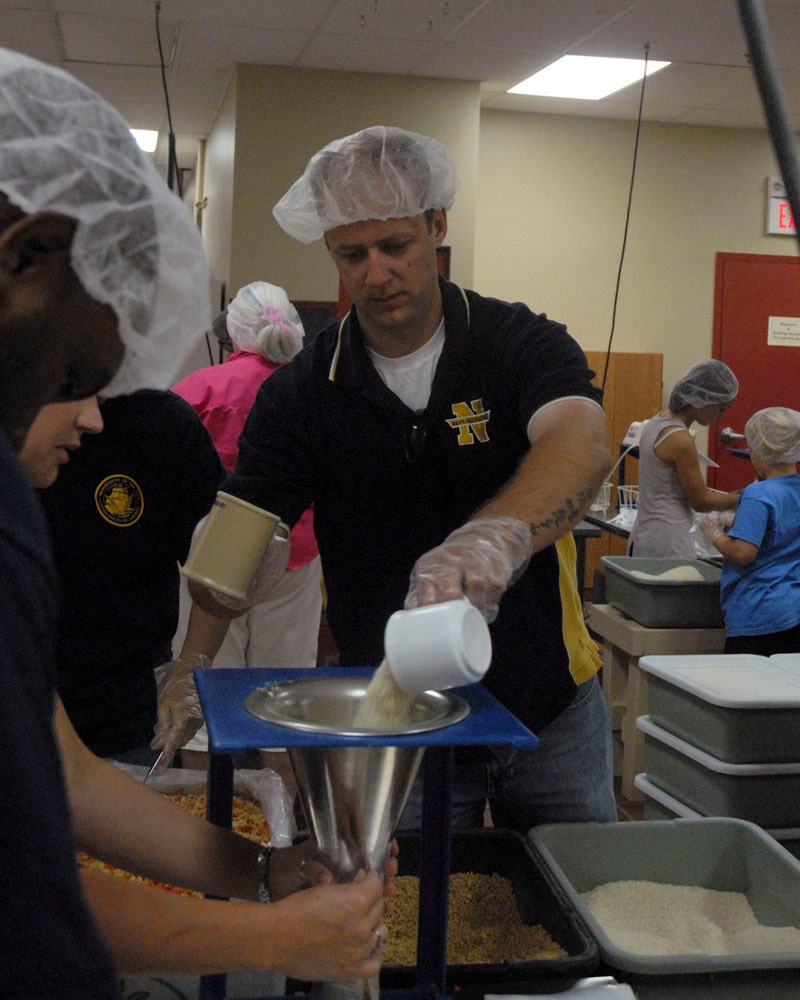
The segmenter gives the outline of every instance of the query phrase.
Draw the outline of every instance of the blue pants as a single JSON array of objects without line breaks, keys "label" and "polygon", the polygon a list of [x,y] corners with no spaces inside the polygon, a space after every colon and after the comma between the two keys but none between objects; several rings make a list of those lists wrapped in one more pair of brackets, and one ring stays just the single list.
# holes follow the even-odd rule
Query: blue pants
[{"label": "blue pants", "polygon": [[[489,748],[483,759],[460,759],[456,749],[451,806],[451,824],[453,828],[482,827],[487,800],[490,807],[494,826],[525,834],[536,825],[561,822],[614,822],[617,817],[613,785],[612,735],[610,714],[596,676],[580,686],[568,708],[539,734],[540,745],[533,749]],[[419,829],[422,799],[422,777],[421,773],[415,782],[397,829]]]}]

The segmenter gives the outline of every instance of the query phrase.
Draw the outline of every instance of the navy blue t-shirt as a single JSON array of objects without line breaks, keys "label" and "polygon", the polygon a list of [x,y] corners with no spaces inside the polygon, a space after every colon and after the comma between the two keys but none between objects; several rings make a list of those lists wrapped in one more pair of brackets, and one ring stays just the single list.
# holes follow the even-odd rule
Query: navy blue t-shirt
[{"label": "navy blue t-shirt", "polygon": [[179,566],[188,554],[194,528],[211,507],[224,471],[208,431],[191,406],[171,391],[145,390],[103,401],[101,408],[105,428],[97,435],[83,435],[81,447],[62,468],[54,485],[39,492],[50,533],[62,594],[57,649],[58,690],[75,729],[90,749],[103,757],[151,743],[157,705],[154,669],[172,658],[171,641],[177,627],[179,608]]},{"label": "navy blue t-shirt", "polygon": [[0,997],[21,1000],[115,1000],[119,992],[110,956],[102,943],[82,894],[76,865],[63,777],[52,728],[55,622],[58,603],[55,578],[47,547],[45,526],[35,494],[27,482],[5,436],[0,434],[0,737],[0,951]]}]

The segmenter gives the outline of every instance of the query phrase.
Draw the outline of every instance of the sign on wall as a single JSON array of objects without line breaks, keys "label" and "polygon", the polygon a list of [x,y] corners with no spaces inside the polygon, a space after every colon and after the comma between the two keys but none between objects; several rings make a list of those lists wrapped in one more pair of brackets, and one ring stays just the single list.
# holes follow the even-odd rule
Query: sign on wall
[{"label": "sign on wall", "polygon": [[777,317],[769,316],[768,321],[768,345],[779,346],[800,347],[800,317]]},{"label": "sign on wall", "polygon": [[797,231],[791,205],[787,197],[785,187],[780,177],[768,177],[767,182],[767,233],[779,235],[794,235]]}]

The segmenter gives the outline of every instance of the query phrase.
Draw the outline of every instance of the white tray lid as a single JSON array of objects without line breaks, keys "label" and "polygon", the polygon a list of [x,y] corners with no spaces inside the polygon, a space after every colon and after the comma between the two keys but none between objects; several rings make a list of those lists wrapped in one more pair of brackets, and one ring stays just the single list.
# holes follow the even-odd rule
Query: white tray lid
[{"label": "white tray lid", "polygon": [[660,678],[712,705],[728,708],[751,709],[800,708],[800,656],[794,671],[770,658],[751,654],[689,654],[664,656],[647,655],[640,658],[639,667],[647,673]]},{"label": "white tray lid", "polygon": [[722,761],[662,728],[651,721],[649,715],[637,717],[636,724],[637,729],[714,772],[738,777],[792,775],[800,775],[800,761],[775,763],[749,763],[735,764]]}]

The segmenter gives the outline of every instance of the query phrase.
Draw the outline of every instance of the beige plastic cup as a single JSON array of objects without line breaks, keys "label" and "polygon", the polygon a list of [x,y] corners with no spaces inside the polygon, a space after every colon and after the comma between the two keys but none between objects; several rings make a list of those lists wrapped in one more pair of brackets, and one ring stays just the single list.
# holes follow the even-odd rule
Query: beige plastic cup
[{"label": "beige plastic cup", "polygon": [[188,579],[212,588],[230,597],[244,601],[248,600],[248,590],[264,554],[280,521],[279,517],[235,496],[219,491],[207,518],[192,546],[189,556],[181,570]]},{"label": "beige plastic cup", "polygon": [[397,685],[414,696],[426,690],[442,690],[479,681],[489,668],[492,652],[491,636],[484,616],[464,598],[396,612],[388,619],[384,635],[385,656],[391,673]]}]

